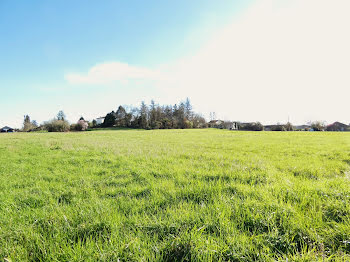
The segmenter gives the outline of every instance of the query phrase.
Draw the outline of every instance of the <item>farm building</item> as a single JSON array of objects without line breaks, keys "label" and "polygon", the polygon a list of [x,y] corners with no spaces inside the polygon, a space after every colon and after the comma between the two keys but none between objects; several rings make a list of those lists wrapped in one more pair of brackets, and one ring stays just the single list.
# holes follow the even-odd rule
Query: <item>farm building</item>
[{"label": "farm building", "polygon": [[296,125],[298,126],[294,126],[295,131],[307,131],[311,129],[311,126],[309,125]]},{"label": "farm building", "polygon": [[329,125],[326,127],[326,131],[350,131],[350,126],[347,125],[339,122],[334,122],[334,123]]},{"label": "farm building", "polygon": [[103,124],[105,117],[98,117],[100,118],[96,118],[96,124],[99,125]]},{"label": "farm building", "polygon": [[209,127],[220,128],[222,128],[222,124],[225,122],[221,120],[212,120],[208,123],[209,125]]},{"label": "farm building", "polygon": [[9,133],[14,132],[14,129],[10,127],[6,126],[0,129],[1,134],[2,133]]},{"label": "farm building", "polygon": [[209,127],[215,128],[226,129],[233,130],[237,130],[238,128],[238,122],[227,121],[219,120],[213,120],[208,123],[209,125]]},{"label": "farm building", "polygon": [[233,130],[238,130],[239,126],[238,122],[225,122],[224,125],[226,129]]}]

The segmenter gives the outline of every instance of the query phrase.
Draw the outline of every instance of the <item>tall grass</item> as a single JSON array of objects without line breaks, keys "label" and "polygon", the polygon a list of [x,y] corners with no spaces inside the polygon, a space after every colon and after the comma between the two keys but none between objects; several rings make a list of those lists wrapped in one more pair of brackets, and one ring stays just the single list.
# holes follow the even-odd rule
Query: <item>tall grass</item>
[{"label": "tall grass", "polygon": [[15,261],[272,261],[278,260],[285,261],[350,260],[350,133],[268,132],[237,132],[207,129],[203,130],[105,131],[80,133],[0,134],[0,258]]}]

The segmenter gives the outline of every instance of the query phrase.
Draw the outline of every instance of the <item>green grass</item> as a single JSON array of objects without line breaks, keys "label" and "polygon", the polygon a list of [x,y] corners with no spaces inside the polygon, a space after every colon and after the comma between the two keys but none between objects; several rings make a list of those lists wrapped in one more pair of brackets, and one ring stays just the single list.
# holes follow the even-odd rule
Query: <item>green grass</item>
[{"label": "green grass", "polygon": [[276,261],[313,261],[317,260],[346,261],[350,258],[350,133],[308,132],[240,132],[208,129],[204,130],[105,131],[78,133],[28,133],[0,134],[0,260],[29,261]]}]

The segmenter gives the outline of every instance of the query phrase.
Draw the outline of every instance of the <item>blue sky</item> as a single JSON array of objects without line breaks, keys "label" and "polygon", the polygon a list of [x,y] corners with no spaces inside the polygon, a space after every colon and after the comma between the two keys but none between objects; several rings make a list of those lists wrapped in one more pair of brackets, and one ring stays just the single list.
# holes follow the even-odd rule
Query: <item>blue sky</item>
[{"label": "blue sky", "polygon": [[[57,111],[63,109],[72,123],[82,115],[89,120],[117,108],[119,104],[139,104],[143,99],[147,102],[153,98],[162,103],[175,103],[190,96],[195,108],[206,116],[211,111],[216,111],[221,118],[246,121],[283,122],[289,116],[297,123],[320,119],[330,121],[335,120],[350,121],[345,113],[346,109],[334,103],[333,111],[313,111],[305,112],[299,109],[275,110],[273,106],[265,106],[274,103],[283,108],[282,99],[287,99],[289,103],[307,104],[316,95],[324,104],[331,99],[341,99],[349,94],[346,88],[349,82],[346,77],[348,52],[346,47],[349,41],[340,30],[346,26],[345,1],[338,0],[330,7],[327,1],[310,0],[306,6],[304,1],[248,0],[190,0],[166,1],[162,0],[68,1],[23,1],[1,0],[0,8],[0,101],[4,110],[0,110],[0,125],[11,125],[20,128],[24,113],[41,122],[56,116]],[[334,42],[326,41],[317,54],[312,44],[330,37]],[[255,101],[253,108],[241,109],[247,99]],[[305,74],[301,64],[314,68],[309,74]],[[339,57],[335,59],[332,54],[336,46]],[[319,67],[325,59],[330,68]],[[333,18],[331,23],[324,18],[326,14]],[[337,83],[335,89],[330,87],[335,78]],[[323,60],[318,57],[322,52]],[[314,25],[309,21],[316,21]]]},{"label": "blue sky", "polygon": [[[63,75],[67,72],[85,70],[99,62],[110,61],[121,61],[128,64],[149,67],[167,63],[189,53],[199,45],[209,31],[225,23],[247,4],[241,1],[224,0],[220,1],[202,0],[193,0],[167,1],[159,0],[145,1],[141,0],[121,1],[79,1],[23,1],[1,0],[0,5],[0,31],[1,35],[0,48],[0,81],[1,103],[12,110],[0,113],[0,123],[5,124],[5,120],[17,125],[23,114],[30,114],[33,119],[45,120],[46,114],[34,115],[44,111],[54,116],[58,108],[67,106],[64,100],[72,102],[82,96],[90,102],[98,89],[106,89],[100,86],[82,90],[68,87]],[[145,92],[141,92],[141,96],[134,94],[135,99],[122,100],[113,92],[116,96],[114,104],[109,104],[110,109],[116,108],[118,104],[139,102]],[[96,114],[103,113],[96,107]],[[191,33],[196,34],[195,39],[190,37]],[[123,95],[129,91],[123,90]],[[97,117],[91,114],[90,118]],[[137,88],[131,91],[137,92]]]}]

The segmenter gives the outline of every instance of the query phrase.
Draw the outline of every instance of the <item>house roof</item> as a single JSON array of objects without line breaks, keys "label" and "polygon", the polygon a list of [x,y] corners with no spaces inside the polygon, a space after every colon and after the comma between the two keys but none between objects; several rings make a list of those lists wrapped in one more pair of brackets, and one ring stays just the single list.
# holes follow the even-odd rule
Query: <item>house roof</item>
[{"label": "house roof", "polygon": [[336,126],[347,127],[349,126],[345,124],[340,122],[334,122],[334,123],[327,126],[327,127]]},{"label": "house roof", "polygon": [[208,123],[214,123],[221,122],[225,122],[222,120],[212,120]]},{"label": "house roof", "polygon": [[13,128],[6,126],[0,129],[3,130],[8,130],[13,129]]}]

